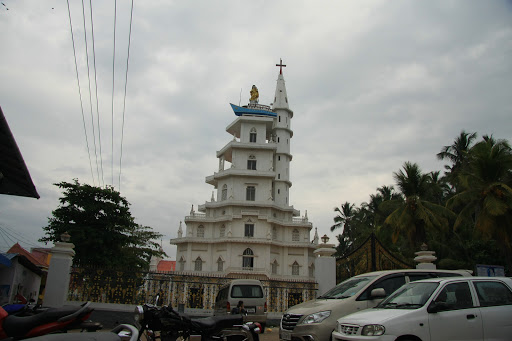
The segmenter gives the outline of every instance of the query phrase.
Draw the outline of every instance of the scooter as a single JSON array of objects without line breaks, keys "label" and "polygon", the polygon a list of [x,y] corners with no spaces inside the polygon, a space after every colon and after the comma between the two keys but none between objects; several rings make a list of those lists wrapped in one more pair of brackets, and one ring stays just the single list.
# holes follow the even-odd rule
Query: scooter
[{"label": "scooter", "polygon": [[18,339],[24,339],[47,334],[59,331],[66,331],[72,329],[78,329],[90,331],[95,331],[102,328],[102,324],[87,321],[93,310],[90,306],[90,302],[86,302],[80,306],[65,306],[58,308],[46,308],[37,313],[24,316],[18,316],[14,314],[9,315],[4,309],[0,307],[0,340],[9,338]]}]

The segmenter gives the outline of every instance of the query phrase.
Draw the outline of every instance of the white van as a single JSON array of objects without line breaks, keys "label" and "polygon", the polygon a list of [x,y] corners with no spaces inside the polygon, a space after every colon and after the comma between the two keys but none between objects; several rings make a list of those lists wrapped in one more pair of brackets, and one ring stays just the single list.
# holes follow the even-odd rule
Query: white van
[{"label": "white van", "polygon": [[232,310],[236,307],[239,301],[243,301],[245,310],[247,314],[252,322],[259,322],[262,326],[262,332],[264,331],[267,319],[267,306],[264,288],[259,280],[240,279],[236,279],[222,286],[219,291],[215,299],[214,316],[231,314]]},{"label": "white van", "polygon": [[423,279],[442,277],[471,276],[470,272],[463,270],[437,270],[415,269],[404,269],[400,270],[393,270],[372,272],[355,276],[340,283],[316,299],[296,305],[287,310],[281,319],[280,334],[280,341],[330,341],[332,333],[335,329],[337,319],[349,314],[374,307],[386,297],[404,284]]}]

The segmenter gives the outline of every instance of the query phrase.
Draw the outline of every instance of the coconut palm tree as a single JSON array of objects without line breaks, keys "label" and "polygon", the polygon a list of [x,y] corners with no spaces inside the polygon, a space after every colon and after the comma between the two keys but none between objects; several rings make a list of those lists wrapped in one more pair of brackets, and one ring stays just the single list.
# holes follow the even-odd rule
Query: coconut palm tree
[{"label": "coconut palm tree", "polygon": [[335,224],[331,226],[330,230],[333,231],[343,226],[342,234],[350,233],[350,224],[356,213],[356,209],[354,204],[350,204],[348,201],[341,205],[341,209],[337,207],[334,208],[334,211],[337,212],[337,216],[334,217]]},{"label": "coconut palm tree", "polygon": [[404,235],[412,248],[417,248],[423,243],[427,242],[427,231],[446,230],[449,226],[449,218],[454,216],[453,212],[442,206],[431,202],[426,199],[429,192],[429,186],[431,182],[431,178],[430,174],[423,174],[416,163],[405,162],[403,169],[393,174],[395,180],[398,188],[402,196],[402,200],[391,200],[383,204],[383,208],[390,207],[394,207],[393,211],[389,214],[384,222],[384,226],[389,226],[393,229],[392,240],[395,244],[400,235]]},{"label": "coconut palm tree", "polygon": [[448,171],[446,173],[446,177],[452,184],[457,190],[458,185],[457,182],[459,172],[461,171],[466,162],[468,153],[474,140],[475,140],[477,136],[476,133],[468,133],[463,130],[460,134],[454,141],[452,145],[446,146],[443,147],[440,153],[437,154],[437,158],[440,160],[448,159],[453,165],[445,165],[445,167]]},{"label": "coconut palm tree", "polygon": [[342,233],[337,236],[339,242],[339,246],[337,248],[338,255],[342,256],[346,254],[351,251],[354,242],[353,231],[354,227],[353,224],[353,220],[357,213],[357,209],[354,204],[350,204],[349,202],[345,202],[345,203],[341,205],[341,208],[335,207],[334,210],[337,214],[334,218],[335,224],[331,226],[330,230],[333,231],[339,228],[343,228]]},{"label": "coconut palm tree", "polygon": [[457,229],[464,224],[473,226],[475,236],[487,240],[492,239],[496,241],[509,261],[509,265],[512,265],[512,187],[512,150],[508,142],[504,140],[497,140],[490,136],[484,136],[482,141],[472,147],[469,154],[468,164],[459,176],[459,181],[463,187],[462,191],[451,198],[447,203],[447,207],[460,210],[453,229]]}]

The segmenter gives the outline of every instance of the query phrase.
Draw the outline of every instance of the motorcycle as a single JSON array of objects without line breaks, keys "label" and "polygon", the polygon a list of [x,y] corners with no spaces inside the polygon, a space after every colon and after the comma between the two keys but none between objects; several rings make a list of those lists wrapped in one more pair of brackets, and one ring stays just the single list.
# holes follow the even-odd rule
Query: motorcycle
[{"label": "motorcycle", "polygon": [[[50,334],[32,338],[28,339],[31,341],[139,341],[139,334],[137,328],[131,325],[123,324],[118,326],[112,330],[108,332],[86,333],[70,333]],[[16,339],[12,338],[8,341]]]},{"label": "motorcycle", "polygon": [[43,335],[59,331],[65,331],[73,329],[78,329],[90,331],[95,331],[102,328],[101,324],[92,322],[88,320],[93,310],[90,306],[90,302],[86,302],[80,306],[65,306],[58,308],[44,308],[38,311],[30,311],[30,313],[19,314],[10,314],[0,306],[0,340],[9,338],[18,339],[24,339]]},{"label": "motorcycle", "polygon": [[135,317],[136,325],[139,329],[139,335],[145,334],[146,340],[153,341],[159,339],[163,341],[175,341],[179,340],[188,341],[259,341],[259,334],[261,331],[260,323],[246,322],[247,316],[239,315],[215,316],[203,318],[191,318],[186,314],[177,312],[170,306],[163,306],[159,307],[151,304],[146,304],[142,306],[137,306],[135,310]]}]

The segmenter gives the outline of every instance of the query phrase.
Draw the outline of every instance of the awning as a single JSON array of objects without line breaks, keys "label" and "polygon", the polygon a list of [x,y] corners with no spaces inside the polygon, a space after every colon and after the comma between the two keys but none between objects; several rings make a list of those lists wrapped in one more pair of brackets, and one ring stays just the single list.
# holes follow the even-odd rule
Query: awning
[{"label": "awning", "polygon": [[17,144],[0,107],[0,194],[14,195],[17,196],[31,197],[39,199],[40,197],[33,183],[30,175]]}]

